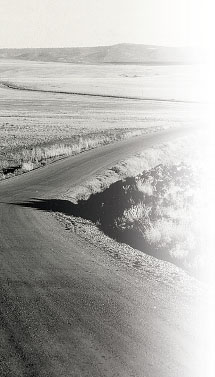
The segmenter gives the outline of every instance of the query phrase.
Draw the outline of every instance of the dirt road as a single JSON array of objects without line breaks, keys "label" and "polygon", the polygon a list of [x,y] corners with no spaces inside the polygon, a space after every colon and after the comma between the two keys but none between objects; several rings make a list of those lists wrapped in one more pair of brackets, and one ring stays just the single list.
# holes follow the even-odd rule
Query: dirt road
[{"label": "dirt road", "polygon": [[198,375],[198,366],[196,362],[198,355],[197,343],[190,324],[192,311],[192,299],[172,286],[165,285],[165,270],[163,283],[145,271],[141,277],[134,271],[89,245],[82,239],[62,227],[51,214],[34,208],[22,206],[25,202],[34,199],[54,198],[71,185],[75,185],[119,160],[139,150],[182,135],[185,131],[178,129],[132,139],[81,154],[75,157],[65,159],[48,166],[29,173],[0,183],[0,209],[1,305],[0,309],[1,321],[1,376],[20,377],[72,377],[115,377],[189,377]]}]

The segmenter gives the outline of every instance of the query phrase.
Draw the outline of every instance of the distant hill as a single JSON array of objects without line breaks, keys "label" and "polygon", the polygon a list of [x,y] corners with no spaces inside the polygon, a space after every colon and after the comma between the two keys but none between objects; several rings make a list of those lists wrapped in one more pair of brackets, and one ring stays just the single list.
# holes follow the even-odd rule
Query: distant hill
[{"label": "distant hill", "polygon": [[13,59],[35,61],[44,61],[76,63],[91,64],[116,63],[145,64],[149,63],[158,64],[171,63],[169,64],[182,63],[189,63],[193,61],[199,60],[198,55],[195,51],[188,48],[166,47],[124,43],[110,46],[86,47],[56,48],[35,48],[13,49],[0,49],[0,59]]}]

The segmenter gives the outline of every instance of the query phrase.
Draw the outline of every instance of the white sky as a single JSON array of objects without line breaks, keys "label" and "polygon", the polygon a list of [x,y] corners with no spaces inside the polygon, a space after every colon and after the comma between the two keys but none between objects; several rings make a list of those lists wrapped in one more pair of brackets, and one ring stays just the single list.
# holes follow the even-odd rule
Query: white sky
[{"label": "white sky", "polygon": [[210,0],[0,0],[0,48],[7,47],[59,47],[82,46],[109,45],[123,42],[162,45],[182,46],[189,45],[203,45],[208,44],[208,40],[211,33],[210,26],[210,13],[207,6]]}]

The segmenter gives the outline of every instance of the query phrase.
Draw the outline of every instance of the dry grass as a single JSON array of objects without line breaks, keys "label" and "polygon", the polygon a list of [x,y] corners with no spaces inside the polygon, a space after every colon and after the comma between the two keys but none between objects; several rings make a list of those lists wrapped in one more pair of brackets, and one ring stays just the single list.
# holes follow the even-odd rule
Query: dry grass
[{"label": "dry grass", "polygon": [[25,146],[24,148],[17,143],[12,149],[4,153],[4,155],[0,160],[0,179],[3,179],[13,174],[18,174],[22,172],[26,172],[32,170],[36,167],[44,165],[56,158],[71,156],[100,146],[108,144],[112,142],[139,135],[144,132],[141,130],[125,131],[119,130],[115,130],[94,134],[94,133],[81,136],[75,136],[72,138],[66,140],[53,143],[50,142],[46,144],[29,147]]}]

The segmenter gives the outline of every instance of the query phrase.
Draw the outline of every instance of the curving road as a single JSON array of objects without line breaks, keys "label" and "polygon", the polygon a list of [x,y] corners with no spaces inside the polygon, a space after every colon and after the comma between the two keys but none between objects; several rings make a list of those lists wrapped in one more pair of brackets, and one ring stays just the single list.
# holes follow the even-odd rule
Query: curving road
[{"label": "curving road", "polygon": [[190,325],[191,299],[174,287],[165,283],[165,270],[162,283],[146,271],[142,276],[90,245],[84,240],[63,228],[50,213],[24,206],[25,202],[34,199],[54,199],[65,189],[82,181],[136,151],[182,135],[186,132],[180,128],[156,134],[132,139],[87,152],[74,157],[61,160],[48,166],[29,173],[0,183],[0,212],[1,302],[0,310],[1,322],[1,364],[0,375],[9,377],[115,377],[190,377],[198,374],[193,362],[196,358],[195,341]]}]

